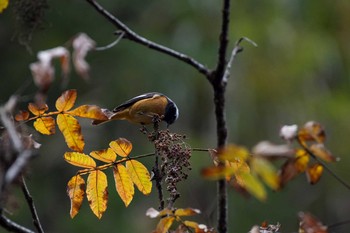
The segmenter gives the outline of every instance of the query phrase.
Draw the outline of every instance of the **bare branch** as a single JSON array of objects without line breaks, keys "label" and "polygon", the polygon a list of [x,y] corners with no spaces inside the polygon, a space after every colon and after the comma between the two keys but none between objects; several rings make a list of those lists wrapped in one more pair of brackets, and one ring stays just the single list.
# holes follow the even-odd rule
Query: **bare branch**
[{"label": "bare branch", "polygon": [[124,37],[139,44],[143,45],[149,48],[168,55],[173,57],[186,63],[190,65],[203,74],[207,77],[211,74],[210,70],[202,64],[197,61],[193,58],[187,55],[183,54],[179,52],[162,45],[158,44],[143,37],[139,35],[128,27],[123,23],[116,17],[102,7],[99,3],[94,0],[85,0],[90,4],[102,15],[120,30],[126,33]]},{"label": "bare branch", "polygon": [[22,175],[22,191],[24,194],[26,200],[31,212],[34,226],[35,226],[38,231],[38,233],[44,233],[43,229],[40,222],[33,199],[27,187],[24,177]]},{"label": "bare branch", "polygon": [[23,233],[35,233],[35,232],[20,225],[15,222],[14,222],[5,216],[4,216],[2,211],[1,210],[0,220],[0,224],[2,227],[10,232]]},{"label": "bare branch", "polygon": [[119,35],[117,39],[108,45],[107,46],[99,47],[98,47],[93,50],[98,51],[103,51],[109,49],[113,47],[120,42],[123,37],[124,37],[125,33],[122,31]]}]

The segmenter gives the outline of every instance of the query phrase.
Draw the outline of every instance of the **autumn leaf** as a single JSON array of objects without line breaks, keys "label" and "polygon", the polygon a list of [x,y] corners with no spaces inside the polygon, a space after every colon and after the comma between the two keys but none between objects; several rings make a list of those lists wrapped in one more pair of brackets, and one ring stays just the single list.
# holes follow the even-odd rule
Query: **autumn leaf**
[{"label": "autumn leaf", "polygon": [[150,193],[152,188],[152,184],[151,180],[150,175],[146,167],[141,163],[135,160],[128,160],[130,161],[126,161],[126,168],[133,182],[139,190],[141,192],[145,195],[151,194]]},{"label": "autumn leaf", "polygon": [[64,159],[69,163],[75,166],[86,168],[92,168],[96,167],[96,163],[95,162],[92,158],[85,154],[77,152],[66,152],[64,155]]},{"label": "autumn leaf", "polygon": [[37,119],[36,119],[33,124],[35,129],[39,132],[46,135],[50,135],[55,134],[55,122],[54,118],[50,117],[41,117]]},{"label": "autumn leaf", "polygon": [[79,211],[81,207],[85,193],[85,182],[83,178],[79,175],[75,175],[77,176],[73,176],[69,181],[67,187],[67,193],[69,197],[71,202],[71,206],[70,213],[71,218],[74,218]]},{"label": "autumn leaf", "polygon": [[261,177],[264,182],[271,188],[275,190],[279,189],[279,180],[278,175],[276,170],[272,165],[271,163],[266,160],[262,158],[253,157],[250,161],[251,168],[255,173]]},{"label": "autumn leaf", "polygon": [[117,156],[114,151],[110,148],[102,150],[96,151],[94,151],[90,152],[90,156],[98,160],[108,163],[114,162],[116,160]]},{"label": "autumn leaf", "polygon": [[18,121],[23,121],[28,120],[30,115],[28,111],[22,110],[20,110],[15,116],[15,120]]},{"label": "autumn leaf", "polygon": [[318,143],[322,143],[325,141],[326,135],[325,137],[325,132],[321,124],[317,122],[312,121],[308,121],[299,131],[298,134],[298,138],[305,146],[305,142],[308,141],[314,141]]},{"label": "autumn leaf", "polygon": [[199,214],[202,212],[198,209],[188,208],[184,209],[180,208],[176,210],[175,211],[175,216],[190,216],[198,214]]},{"label": "autumn leaf", "polygon": [[59,128],[62,133],[69,148],[75,151],[82,152],[84,148],[85,144],[84,141],[83,136],[81,133],[81,128],[78,121],[73,117],[67,114],[58,114],[57,117],[57,123]]},{"label": "autumn leaf", "polygon": [[242,160],[244,160],[243,161],[247,159],[249,155],[249,151],[244,147],[238,146],[233,144],[229,144],[231,145],[226,146],[223,150],[219,152],[219,158],[221,161],[225,161],[226,160],[232,162],[234,162],[238,160],[236,159]]},{"label": "autumn leaf", "polygon": [[171,216],[162,218],[161,219],[157,225],[156,231],[154,232],[159,233],[167,233],[169,229],[172,225],[175,219],[175,217]]},{"label": "autumn leaf", "polygon": [[44,104],[40,106],[37,105],[33,103],[29,103],[28,105],[28,109],[33,115],[38,116],[42,115],[43,114],[48,110],[48,106],[45,104]]},{"label": "autumn leaf", "polygon": [[308,233],[328,233],[328,231],[327,226],[323,225],[317,218],[309,213],[300,212],[298,215],[299,215],[300,222],[299,226],[300,226],[299,232]]},{"label": "autumn leaf", "polygon": [[323,166],[320,164],[316,163],[308,167],[306,171],[307,179],[310,184],[316,184],[318,182],[322,175],[323,171]]},{"label": "autumn leaf", "polygon": [[152,207],[150,208],[146,211],[146,216],[150,217],[151,218],[161,217],[171,215],[173,215],[173,211],[167,208],[164,209],[160,211],[157,210]]},{"label": "autumn leaf", "polygon": [[132,149],[132,143],[126,139],[124,138],[120,138],[114,141],[110,142],[109,146],[115,151],[117,155],[119,155],[123,157],[127,157],[131,151]]},{"label": "autumn leaf", "polygon": [[297,171],[300,173],[305,171],[308,165],[310,158],[306,151],[301,149],[298,149],[296,153],[296,158],[294,160],[294,165]]},{"label": "autumn leaf", "polygon": [[108,118],[103,112],[100,107],[99,107],[95,105],[82,105],[68,112],[71,115],[81,117],[88,118],[96,120],[108,120]]},{"label": "autumn leaf", "polygon": [[90,207],[94,214],[100,219],[107,208],[108,197],[107,184],[107,178],[104,172],[97,170],[95,170],[90,173],[87,180],[87,187],[86,192],[87,198],[89,202]]},{"label": "autumn leaf", "polygon": [[209,179],[213,179],[215,180],[224,178],[229,176],[229,177],[233,176],[236,172],[233,168],[225,166],[215,166],[211,167],[203,168],[201,171],[201,175],[206,178]]},{"label": "autumn leaf", "polygon": [[309,148],[309,149],[313,154],[314,155],[318,157],[327,162],[335,162],[336,160],[336,158],[332,155],[330,151],[329,151],[325,148],[324,144],[320,143],[315,143],[317,144],[312,144]]},{"label": "autumn leaf", "polygon": [[251,173],[243,172],[241,173],[236,175],[237,181],[240,185],[246,189],[250,194],[254,196],[258,199],[262,201],[263,201],[266,199],[267,195],[266,191],[264,187],[257,177],[252,175]]},{"label": "autumn leaf", "polygon": [[9,0],[0,0],[0,13],[2,13],[8,6]]},{"label": "autumn leaf", "polygon": [[61,112],[70,110],[73,107],[77,97],[77,91],[73,89],[74,90],[68,90],[62,93],[62,94],[56,101],[56,105],[55,105],[57,110]]},{"label": "autumn leaf", "polygon": [[119,195],[127,208],[128,204],[129,205],[133,198],[134,194],[134,186],[133,182],[128,173],[125,167],[121,164],[117,164],[114,168],[113,171],[116,188],[117,191]]},{"label": "autumn leaf", "polygon": [[197,222],[185,220],[184,222],[183,220],[183,225],[185,225],[187,227],[193,228],[195,231],[195,233],[207,233],[214,232],[209,229],[208,228],[206,225],[202,224],[198,224]]}]

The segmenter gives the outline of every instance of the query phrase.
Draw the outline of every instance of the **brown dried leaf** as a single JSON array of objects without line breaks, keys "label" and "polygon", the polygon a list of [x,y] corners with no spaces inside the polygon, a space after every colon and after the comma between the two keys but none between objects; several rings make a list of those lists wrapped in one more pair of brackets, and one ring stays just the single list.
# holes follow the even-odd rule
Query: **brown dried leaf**
[{"label": "brown dried leaf", "polygon": [[73,55],[73,62],[76,72],[83,78],[87,80],[89,77],[89,73],[90,67],[88,63],[86,62],[85,58],[88,52],[94,49],[95,47],[95,41],[92,40],[89,36],[84,33],[80,33],[73,41],[73,50],[74,48]]},{"label": "brown dried leaf", "polygon": [[28,120],[30,115],[28,111],[22,110],[20,110],[15,116],[15,120],[18,121],[23,121]]},{"label": "brown dried leaf", "polygon": [[328,233],[328,231],[327,226],[323,225],[318,219],[309,213],[300,212],[298,215],[299,215],[300,223],[300,227],[299,232],[308,233]]},{"label": "brown dried leaf", "polygon": [[298,133],[298,137],[301,142],[305,144],[306,141],[314,141],[318,143],[322,143],[324,142],[326,137],[325,132],[322,125],[320,123],[312,121],[309,121],[300,129]]},{"label": "brown dried leaf", "polygon": [[317,144],[312,144],[309,148],[310,151],[316,156],[322,159],[327,162],[335,162],[336,160],[336,158],[332,155],[330,151],[329,151],[325,148],[324,144],[320,143],[315,143]]}]

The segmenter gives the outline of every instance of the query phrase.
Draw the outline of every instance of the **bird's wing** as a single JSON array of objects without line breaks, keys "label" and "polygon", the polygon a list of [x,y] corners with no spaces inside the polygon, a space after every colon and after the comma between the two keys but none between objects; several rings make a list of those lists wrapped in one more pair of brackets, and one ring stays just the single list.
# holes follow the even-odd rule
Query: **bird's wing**
[{"label": "bird's wing", "polygon": [[162,94],[155,92],[149,92],[151,93],[146,93],[135,97],[129,100],[128,100],[120,105],[113,109],[113,112],[118,112],[123,110],[131,106],[137,102],[144,99],[148,99],[153,97],[155,95],[162,95]]}]

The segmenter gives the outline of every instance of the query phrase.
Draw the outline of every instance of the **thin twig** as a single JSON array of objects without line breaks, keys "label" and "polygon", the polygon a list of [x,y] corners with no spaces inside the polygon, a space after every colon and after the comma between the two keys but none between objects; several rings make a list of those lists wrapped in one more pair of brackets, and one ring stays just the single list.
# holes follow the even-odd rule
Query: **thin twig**
[{"label": "thin twig", "polygon": [[4,216],[2,211],[1,210],[0,219],[0,224],[2,227],[10,232],[23,233],[35,233],[35,232],[29,229],[24,227]]},{"label": "thin twig", "polygon": [[197,61],[193,58],[189,56],[174,50],[162,45],[158,44],[143,37],[139,35],[127,26],[116,17],[102,7],[99,3],[94,0],[85,0],[90,4],[102,15],[120,30],[122,30],[125,34],[124,38],[126,38],[137,43],[145,46],[151,49],[155,50],[173,57],[178,59],[190,65],[203,74],[208,77],[211,71],[205,66]]},{"label": "thin twig", "polygon": [[297,138],[299,144],[313,159],[324,167],[329,173],[332,176],[340,183],[349,190],[350,190],[350,185],[341,178],[333,171],[328,167],[326,163],[322,161],[310,150]]},{"label": "thin twig", "polygon": [[103,51],[109,49],[113,47],[120,42],[123,37],[126,34],[122,31],[119,35],[117,39],[108,45],[101,47],[97,47],[93,50],[98,51]]},{"label": "thin twig", "polygon": [[230,72],[232,64],[237,54],[243,51],[243,47],[240,46],[240,43],[245,40],[246,41],[250,43],[254,46],[257,47],[257,44],[253,41],[248,38],[244,37],[243,37],[238,40],[237,40],[233,49],[231,53],[231,55],[226,67],[225,72],[223,78],[223,82],[226,82],[227,84],[227,81],[230,75]]},{"label": "thin twig", "polygon": [[24,195],[28,205],[31,212],[34,226],[35,226],[39,233],[44,233],[43,229],[40,222],[36,209],[33,199],[27,187],[24,177],[22,175],[22,191]]}]

